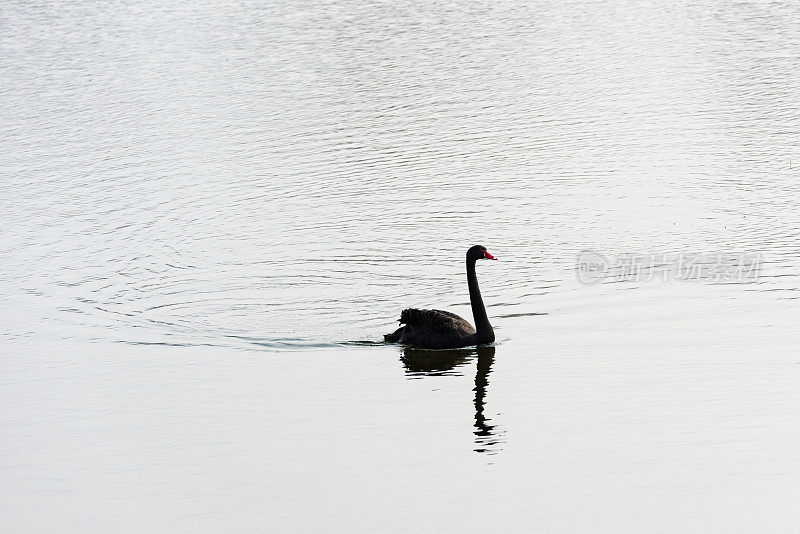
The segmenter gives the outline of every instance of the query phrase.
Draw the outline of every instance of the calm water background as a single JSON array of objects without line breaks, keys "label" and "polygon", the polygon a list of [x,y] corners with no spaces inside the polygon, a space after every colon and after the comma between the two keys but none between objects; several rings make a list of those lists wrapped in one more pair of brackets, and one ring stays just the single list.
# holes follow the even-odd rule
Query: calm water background
[{"label": "calm water background", "polygon": [[[0,306],[2,350],[0,382],[0,524],[4,531],[302,531],[327,528],[435,531],[772,531],[794,530],[800,487],[800,365],[797,333],[800,254],[800,69],[800,7],[794,2],[326,2],[123,1],[62,3],[9,1],[0,8]],[[470,318],[462,254],[473,243],[484,243],[502,261],[480,263],[478,273],[498,338],[494,347],[435,356],[376,343],[406,305],[447,308]],[[575,258],[586,248],[604,255],[761,254],[760,278],[746,283],[704,276],[692,281],[608,277],[592,285],[578,283]]]}]

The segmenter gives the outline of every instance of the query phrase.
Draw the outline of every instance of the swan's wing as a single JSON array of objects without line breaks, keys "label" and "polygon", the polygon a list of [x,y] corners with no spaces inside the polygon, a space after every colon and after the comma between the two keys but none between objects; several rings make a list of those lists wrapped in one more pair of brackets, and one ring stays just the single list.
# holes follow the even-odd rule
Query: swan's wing
[{"label": "swan's wing", "polygon": [[413,330],[430,332],[445,335],[465,335],[474,334],[475,330],[470,323],[461,317],[453,313],[440,310],[426,310],[410,308],[403,310],[401,314],[400,323],[412,327]]}]

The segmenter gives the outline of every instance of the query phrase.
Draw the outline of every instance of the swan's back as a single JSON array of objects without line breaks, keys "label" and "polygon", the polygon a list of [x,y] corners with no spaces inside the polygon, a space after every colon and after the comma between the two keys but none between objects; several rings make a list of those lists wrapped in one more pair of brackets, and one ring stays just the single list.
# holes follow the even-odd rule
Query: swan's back
[{"label": "swan's back", "polygon": [[404,326],[402,330],[400,341],[407,344],[430,348],[455,348],[475,343],[476,331],[470,323],[461,317],[453,313],[440,310],[426,310],[409,308],[402,311],[400,321]]}]

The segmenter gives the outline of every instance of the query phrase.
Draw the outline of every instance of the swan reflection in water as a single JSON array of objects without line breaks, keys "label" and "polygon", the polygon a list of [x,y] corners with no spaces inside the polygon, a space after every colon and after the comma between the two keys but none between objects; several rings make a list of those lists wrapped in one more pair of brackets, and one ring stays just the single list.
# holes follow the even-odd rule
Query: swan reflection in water
[{"label": "swan reflection in water", "polygon": [[494,454],[501,450],[502,441],[499,436],[504,432],[498,430],[484,414],[485,399],[489,382],[488,378],[494,361],[496,346],[480,346],[467,349],[439,350],[429,350],[410,347],[404,347],[401,354],[401,359],[406,370],[406,374],[411,378],[419,378],[427,376],[459,376],[463,374],[455,369],[467,364],[477,356],[477,369],[475,378],[474,419],[475,451],[479,453]]}]

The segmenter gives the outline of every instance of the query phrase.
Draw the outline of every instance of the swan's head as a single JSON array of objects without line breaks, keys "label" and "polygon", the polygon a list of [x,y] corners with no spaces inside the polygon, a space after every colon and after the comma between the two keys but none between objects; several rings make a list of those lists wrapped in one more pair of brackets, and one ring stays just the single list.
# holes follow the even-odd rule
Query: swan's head
[{"label": "swan's head", "polygon": [[473,261],[481,259],[486,259],[497,260],[494,256],[487,251],[486,247],[479,245],[475,245],[470,248],[467,252],[467,259]]}]

